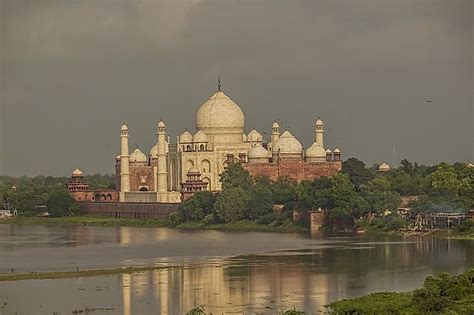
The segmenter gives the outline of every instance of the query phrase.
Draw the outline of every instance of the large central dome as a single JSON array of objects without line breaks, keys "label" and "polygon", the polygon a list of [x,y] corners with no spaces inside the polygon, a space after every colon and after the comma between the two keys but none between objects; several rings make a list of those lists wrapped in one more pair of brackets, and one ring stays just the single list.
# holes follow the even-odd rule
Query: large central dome
[{"label": "large central dome", "polygon": [[196,125],[197,129],[202,131],[207,134],[212,142],[217,143],[237,143],[242,142],[242,137],[244,125],[244,114],[240,107],[226,95],[222,91],[218,91],[209,98],[199,109],[196,116]]}]

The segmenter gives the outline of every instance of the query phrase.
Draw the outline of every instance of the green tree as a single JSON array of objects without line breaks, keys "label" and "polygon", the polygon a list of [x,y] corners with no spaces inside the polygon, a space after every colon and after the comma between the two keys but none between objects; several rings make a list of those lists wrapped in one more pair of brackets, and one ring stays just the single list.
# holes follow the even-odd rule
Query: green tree
[{"label": "green tree", "polygon": [[240,187],[231,187],[223,190],[218,196],[214,205],[214,210],[218,218],[222,221],[226,223],[236,222],[245,218],[247,214],[247,210],[250,199],[250,192]]},{"label": "green tree", "polygon": [[75,201],[66,190],[59,190],[51,192],[47,204],[47,209],[50,214],[55,217],[66,216],[74,215],[78,213],[78,207]]},{"label": "green tree", "polygon": [[381,214],[385,210],[396,210],[401,201],[399,196],[397,192],[393,191],[391,185],[389,181],[386,177],[378,177],[371,180],[365,185],[361,187],[361,194],[367,203],[369,210],[376,213]]},{"label": "green tree", "polygon": [[220,174],[220,181],[222,185],[223,190],[240,187],[245,190],[250,190],[253,183],[253,180],[251,176],[248,171],[244,169],[240,163],[232,163],[226,167],[225,171]]},{"label": "green tree", "polygon": [[277,181],[273,182],[271,186],[271,189],[274,201],[277,204],[285,204],[289,202],[297,202],[298,198],[296,190],[296,186],[297,184],[295,180],[289,177],[284,176],[277,178]]},{"label": "green tree", "polygon": [[461,184],[453,167],[445,163],[440,163],[436,169],[437,170],[430,174],[430,178],[432,193],[436,195],[446,195],[451,197],[457,195]]},{"label": "green tree", "polygon": [[252,187],[250,194],[250,198],[248,204],[248,217],[253,220],[256,220],[263,216],[267,214],[272,213],[273,209],[273,203],[272,194],[269,186],[258,182]]},{"label": "green tree", "polygon": [[181,203],[178,209],[178,218],[182,219],[182,221],[195,220],[202,220],[207,215],[211,214],[215,200],[215,197],[212,192],[208,191],[202,191],[196,193],[190,198]]},{"label": "green tree", "polygon": [[348,174],[351,181],[357,190],[362,184],[366,184],[366,183],[375,176],[370,170],[366,168],[365,164],[357,158],[350,158],[342,163],[342,173]]}]

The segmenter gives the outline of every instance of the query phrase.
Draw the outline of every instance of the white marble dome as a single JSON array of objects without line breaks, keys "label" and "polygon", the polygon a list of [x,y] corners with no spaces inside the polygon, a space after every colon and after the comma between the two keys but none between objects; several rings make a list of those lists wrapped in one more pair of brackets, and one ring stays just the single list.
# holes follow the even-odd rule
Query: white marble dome
[{"label": "white marble dome", "polygon": [[73,176],[83,176],[83,173],[80,169],[76,168],[72,173]]},{"label": "white marble dome", "polygon": [[196,118],[196,125],[197,129],[202,131],[211,137],[214,142],[225,143],[241,143],[244,124],[244,114],[240,107],[221,91],[218,91],[210,97],[207,101],[202,104],[197,113]]},{"label": "white marble dome", "polygon": [[263,138],[261,134],[257,131],[254,129],[248,133],[247,137],[247,141],[254,142],[262,142]]},{"label": "white marble dome", "polygon": [[383,163],[379,165],[378,170],[378,171],[382,172],[385,171],[389,171],[391,168],[387,163],[383,162]]},{"label": "white marble dome", "polygon": [[140,150],[137,148],[130,154],[129,161],[132,162],[143,163],[147,162],[147,158],[145,154]]},{"label": "white marble dome", "polygon": [[325,159],[326,157],[326,152],[322,146],[315,142],[306,150],[305,156],[311,158],[321,158],[321,157]]},{"label": "white marble dome", "polygon": [[268,158],[269,156],[269,152],[259,143],[258,143],[248,151],[248,157],[251,158]]},{"label": "white marble dome", "polygon": [[288,131],[286,131],[281,134],[279,138],[274,144],[272,149],[273,153],[277,153],[280,152],[280,154],[290,154],[301,155],[301,154],[303,150],[301,143]]},{"label": "white marble dome", "polygon": [[179,138],[180,143],[189,143],[193,141],[193,136],[190,132],[186,131],[182,133]]},{"label": "white marble dome", "polygon": [[200,142],[198,143],[204,142],[208,142],[208,138],[206,134],[202,131],[200,130],[196,132],[196,133],[193,137],[193,141],[196,142]]}]

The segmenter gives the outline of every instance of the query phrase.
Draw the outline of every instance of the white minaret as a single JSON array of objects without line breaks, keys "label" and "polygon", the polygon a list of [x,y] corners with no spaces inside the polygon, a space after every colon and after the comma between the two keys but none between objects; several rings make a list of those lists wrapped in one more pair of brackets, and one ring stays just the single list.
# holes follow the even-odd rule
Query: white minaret
[{"label": "white minaret", "polygon": [[320,118],[319,117],[315,124],[315,142],[324,148],[324,124]]},{"label": "white minaret", "polygon": [[121,142],[120,167],[120,186],[119,201],[124,203],[125,199],[125,192],[130,192],[130,187],[129,156],[129,149],[128,145],[129,139],[129,134],[127,125],[124,123],[121,128],[121,136],[120,134]]},{"label": "white minaret", "polygon": [[279,128],[279,124],[275,121],[272,126],[271,140],[272,148],[274,144],[279,138],[280,134]]},{"label": "white minaret", "polygon": [[158,146],[158,150],[157,155],[158,153],[157,166],[157,184],[158,202],[167,202],[167,193],[168,189],[167,184],[167,167],[166,144],[166,133],[164,121],[160,120],[157,127]]}]

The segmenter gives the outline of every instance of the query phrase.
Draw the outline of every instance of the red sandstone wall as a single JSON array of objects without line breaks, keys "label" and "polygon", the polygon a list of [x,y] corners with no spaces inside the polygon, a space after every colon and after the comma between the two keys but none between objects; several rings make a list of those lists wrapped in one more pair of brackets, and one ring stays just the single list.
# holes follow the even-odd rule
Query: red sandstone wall
[{"label": "red sandstone wall", "polygon": [[[152,167],[146,166],[136,166],[130,165],[130,191],[139,191],[140,186],[148,186],[148,190],[150,191],[154,191],[153,171]],[[143,177],[147,178],[145,183],[140,182],[142,177]]]},{"label": "red sandstone wall", "polygon": [[[84,191],[70,192],[70,194],[76,201],[77,202],[114,202],[118,201],[118,191],[112,190],[91,190],[87,191]],[[96,197],[98,196],[99,198]]]},{"label": "red sandstone wall", "polygon": [[173,212],[177,211],[179,204],[159,203],[120,203],[116,202],[110,203],[93,202],[91,203],[80,203],[79,206],[82,213],[91,215],[110,216],[108,217],[125,218],[148,219],[157,218],[161,219],[166,218]]},{"label": "red sandstone wall", "polygon": [[340,171],[342,167],[341,161],[317,162],[312,163],[303,161],[280,161],[280,163],[248,164],[250,163],[243,164],[243,167],[253,176],[268,176],[271,180],[276,180],[280,177],[286,176],[294,179],[298,182],[302,180],[313,180],[316,178],[326,176],[331,176]]}]

